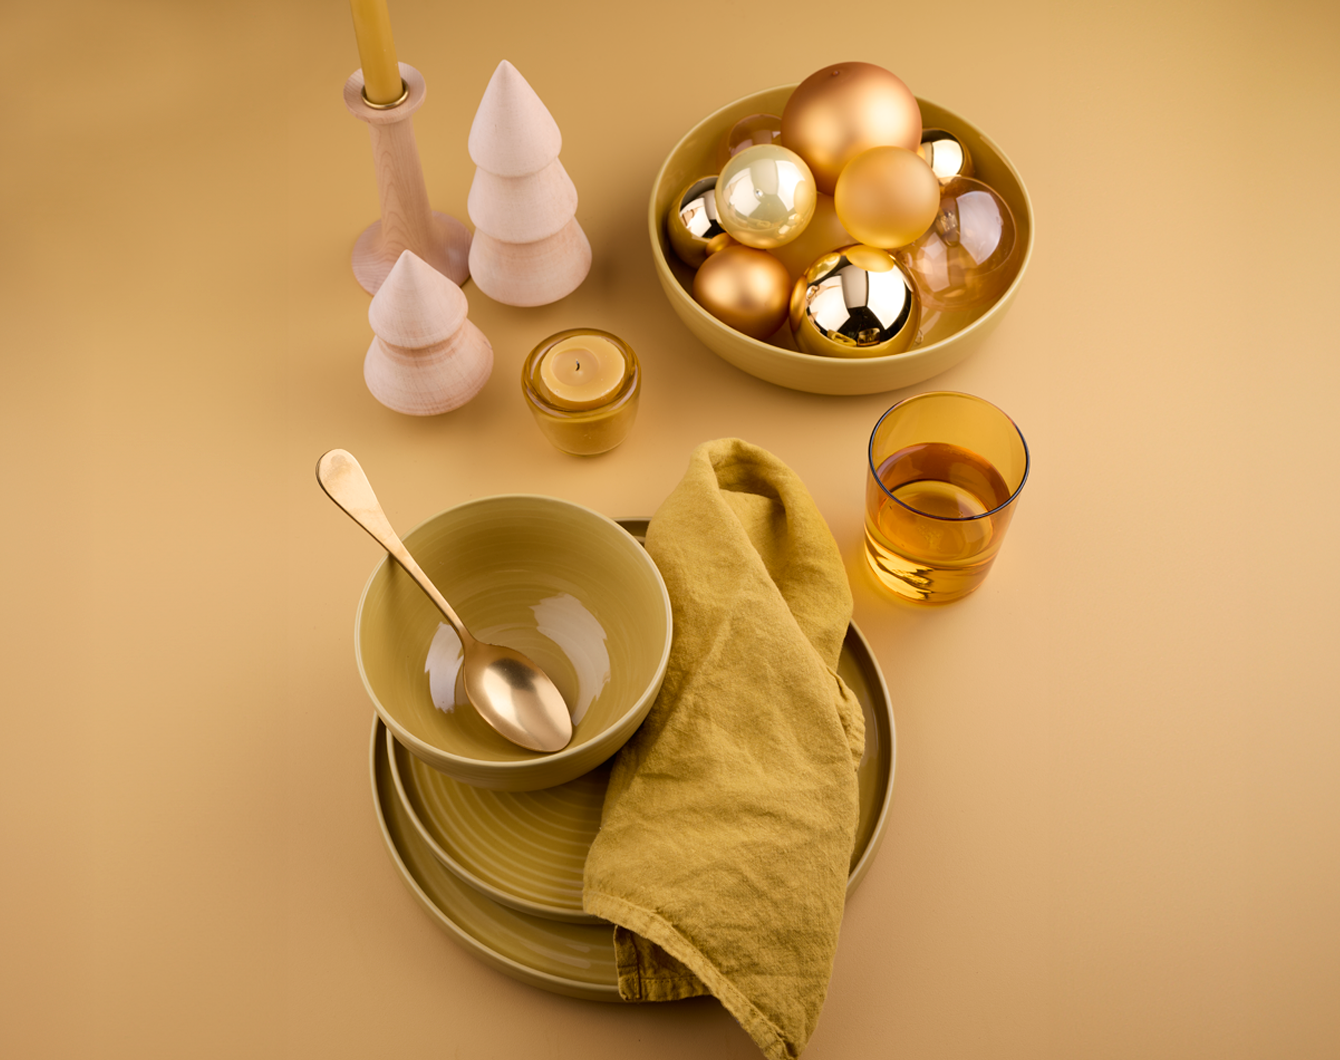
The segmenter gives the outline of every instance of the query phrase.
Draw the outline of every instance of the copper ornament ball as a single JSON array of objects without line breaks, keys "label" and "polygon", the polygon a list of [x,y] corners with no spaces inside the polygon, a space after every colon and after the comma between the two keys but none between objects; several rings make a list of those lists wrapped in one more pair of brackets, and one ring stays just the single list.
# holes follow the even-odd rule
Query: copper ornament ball
[{"label": "copper ornament ball", "polygon": [[781,138],[781,118],[778,114],[764,113],[749,114],[734,123],[720,143],[717,154],[718,171],[735,155],[749,147],[776,142]]},{"label": "copper ornament ball", "polygon": [[833,195],[840,172],[852,158],[871,147],[893,145],[915,151],[921,142],[922,120],[917,100],[905,83],[889,71],[870,63],[848,62],[826,67],[805,79],[790,96],[782,114],[781,143],[800,155],[808,164],[821,191]]},{"label": "copper ornament ball", "polygon": [[1020,265],[1016,224],[1010,207],[998,193],[985,184],[969,177],[956,177],[944,185],[935,221],[922,236],[897,254],[914,278],[922,301],[931,308],[955,310],[990,304],[1000,297],[1012,282]]},{"label": "copper ornament ball", "polygon": [[804,274],[811,264],[825,253],[860,242],[843,227],[838,217],[832,196],[818,193],[814,213],[801,235],[789,243],[767,250],[770,254],[782,262],[794,280]]},{"label": "copper ornament ball", "polygon": [[764,341],[777,330],[787,318],[791,291],[791,279],[784,265],[765,251],[739,245],[732,245],[710,255],[694,276],[693,291],[695,300],[718,320],[752,338]]}]

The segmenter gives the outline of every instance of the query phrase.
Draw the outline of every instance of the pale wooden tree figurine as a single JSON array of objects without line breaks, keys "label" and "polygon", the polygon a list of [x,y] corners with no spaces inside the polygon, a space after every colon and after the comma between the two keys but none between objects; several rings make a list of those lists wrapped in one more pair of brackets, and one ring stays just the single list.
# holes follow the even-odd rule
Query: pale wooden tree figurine
[{"label": "pale wooden tree figurine", "polygon": [[562,144],[561,134],[548,109],[517,70],[506,59],[498,65],[483,96],[469,134],[468,150],[477,167],[466,208],[476,228],[469,254],[469,268],[476,285],[491,298],[507,305],[532,306],[547,304],[570,294],[585,278],[591,266],[591,247],[575,216],[578,201],[576,189],[558,158]]},{"label": "pale wooden tree figurine", "polygon": [[494,358],[490,342],[467,317],[468,307],[465,295],[456,284],[410,251],[403,251],[370,304],[368,317],[375,334],[364,361],[364,378],[371,392],[383,405],[409,415],[434,415],[457,408],[476,396],[490,377]]}]

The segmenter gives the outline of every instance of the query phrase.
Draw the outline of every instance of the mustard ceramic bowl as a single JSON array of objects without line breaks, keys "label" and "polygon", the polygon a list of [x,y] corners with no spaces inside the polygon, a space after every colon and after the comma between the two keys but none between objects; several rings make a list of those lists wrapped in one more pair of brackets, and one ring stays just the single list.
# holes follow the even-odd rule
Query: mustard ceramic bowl
[{"label": "mustard ceramic bowl", "polygon": [[614,521],[577,504],[537,495],[503,495],[476,499],[433,516],[403,537],[408,549],[477,638],[518,648],[542,667],[561,691],[575,721],[572,743],[553,755],[531,752],[505,741],[484,722],[459,689],[460,643],[419,587],[388,557],[376,566],[365,588],[356,616],[355,651],[360,674],[379,716],[403,746],[431,766],[464,783],[498,790],[529,791],[563,784],[597,767],[626,742],[649,711],[665,674],[672,629],[670,601],[659,572],[641,545]]},{"label": "mustard ceramic bowl", "polygon": [[947,130],[963,141],[975,163],[976,177],[994,189],[1008,205],[1015,221],[1018,258],[1014,280],[991,305],[970,313],[922,313],[920,342],[903,352],[872,358],[840,359],[798,352],[785,329],[771,343],[748,337],[711,316],[692,297],[694,271],[680,261],[671,248],[665,222],[672,198],[694,179],[716,171],[718,146],[731,127],[744,116],[761,112],[780,115],[795,85],[786,85],[744,97],[701,120],[671,151],[653,182],[648,216],[649,232],[656,274],[672,307],[694,336],[727,362],[755,376],[792,389],[830,395],[870,394],[911,386],[947,370],[977,351],[1008,310],[1024,277],[1033,246],[1033,213],[1025,185],[1004,153],[979,129],[947,108],[919,99],[924,127]]}]

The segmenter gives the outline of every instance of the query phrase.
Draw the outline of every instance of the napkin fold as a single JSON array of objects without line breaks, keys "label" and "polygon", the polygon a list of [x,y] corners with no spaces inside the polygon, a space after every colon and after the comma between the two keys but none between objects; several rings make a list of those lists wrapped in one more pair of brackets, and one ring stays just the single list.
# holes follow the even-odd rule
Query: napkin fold
[{"label": "napkin fold", "polygon": [[860,703],[835,673],[853,604],[840,552],[801,480],[774,455],[736,438],[702,444],[692,454],[686,475],[649,524],[645,543],[668,585],[675,630],[664,687],[646,720],[615,760],[597,836],[586,861],[583,900],[586,911],[614,922],[620,994],[629,1000],[670,1000],[711,993],[723,1003],[770,1059],[798,1057],[815,1028],[831,976],[858,816],[857,772],[865,737]]}]

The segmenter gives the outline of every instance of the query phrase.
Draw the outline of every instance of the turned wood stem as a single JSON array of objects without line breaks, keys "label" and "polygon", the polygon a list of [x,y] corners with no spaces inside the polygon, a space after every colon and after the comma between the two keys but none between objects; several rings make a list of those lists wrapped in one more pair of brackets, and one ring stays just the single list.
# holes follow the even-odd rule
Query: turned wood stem
[{"label": "turned wood stem", "polygon": [[426,98],[426,86],[420,73],[408,64],[399,63],[402,78],[407,87],[407,97],[396,106],[383,109],[371,106],[363,96],[363,77],[361,69],[350,76],[344,85],[344,99],[349,112],[369,125],[382,217],[361,234],[353,253],[353,269],[361,285],[372,294],[378,290],[403,251],[409,250],[460,285],[468,278],[469,231],[456,219],[431,210],[411,118]]}]

